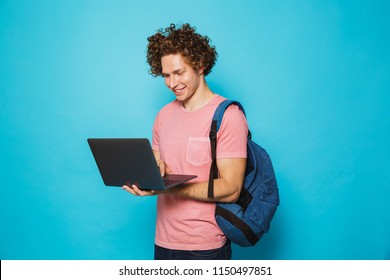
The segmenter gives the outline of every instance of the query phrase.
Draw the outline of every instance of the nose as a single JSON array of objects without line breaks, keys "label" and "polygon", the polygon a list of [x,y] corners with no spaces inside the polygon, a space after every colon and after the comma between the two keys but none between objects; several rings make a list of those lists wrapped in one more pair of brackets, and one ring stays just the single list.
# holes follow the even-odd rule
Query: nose
[{"label": "nose", "polygon": [[168,85],[170,89],[176,88],[175,87],[177,84],[177,80],[175,76],[176,75],[172,75],[171,77],[170,75],[169,83]]}]

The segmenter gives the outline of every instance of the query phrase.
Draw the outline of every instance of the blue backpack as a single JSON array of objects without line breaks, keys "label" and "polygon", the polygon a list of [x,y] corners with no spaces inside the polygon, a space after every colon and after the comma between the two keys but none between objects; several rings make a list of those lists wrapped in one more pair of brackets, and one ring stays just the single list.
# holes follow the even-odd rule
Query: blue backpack
[{"label": "blue backpack", "polygon": [[[247,153],[247,163],[244,184],[239,199],[234,203],[217,203],[215,215],[216,221],[218,225],[229,240],[241,246],[253,246],[259,241],[263,234],[269,230],[270,224],[279,203],[279,193],[276,179],[272,163],[270,157],[266,151],[252,140],[250,130],[248,134]],[[236,105],[246,114],[241,104],[237,101],[225,100],[218,107],[215,112],[213,117],[209,136],[211,145],[212,157],[208,189],[208,196],[213,197],[214,190],[213,180],[218,177],[218,173],[216,161],[217,135],[226,108],[232,104]]]}]

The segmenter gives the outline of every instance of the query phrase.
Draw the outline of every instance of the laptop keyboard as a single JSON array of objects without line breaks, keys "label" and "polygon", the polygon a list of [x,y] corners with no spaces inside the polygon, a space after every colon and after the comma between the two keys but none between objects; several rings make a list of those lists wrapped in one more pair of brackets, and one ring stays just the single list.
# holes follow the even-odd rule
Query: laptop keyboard
[{"label": "laptop keyboard", "polygon": [[180,181],[178,180],[166,179],[162,180],[164,181],[164,185],[167,186],[173,185],[174,184]]}]

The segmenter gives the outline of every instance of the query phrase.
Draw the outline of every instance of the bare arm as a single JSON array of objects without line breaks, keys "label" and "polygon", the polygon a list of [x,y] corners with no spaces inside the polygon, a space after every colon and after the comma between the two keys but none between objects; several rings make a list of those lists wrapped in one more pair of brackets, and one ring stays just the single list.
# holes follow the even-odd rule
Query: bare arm
[{"label": "bare arm", "polygon": [[245,174],[246,164],[246,158],[239,158],[237,159],[221,159],[217,160],[217,164],[220,176],[219,178],[214,180],[214,198],[208,198],[208,181],[195,183],[191,183],[168,190],[166,193],[191,198],[197,200],[205,201],[228,202],[235,202],[239,197],[242,187]]},{"label": "bare arm", "polygon": [[[214,180],[214,198],[208,198],[208,181],[194,183],[190,183],[164,191],[145,191],[141,190],[134,185],[132,186],[123,186],[124,189],[136,196],[146,196],[160,194],[176,195],[202,201],[228,202],[235,202],[239,197],[242,187],[245,174],[246,164],[246,158],[238,158],[236,159],[218,159],[217,162],[220,177]],[[162,176],[165,172],[170,171],[163,161],[160,161],[158,151],[155,154]]]}]

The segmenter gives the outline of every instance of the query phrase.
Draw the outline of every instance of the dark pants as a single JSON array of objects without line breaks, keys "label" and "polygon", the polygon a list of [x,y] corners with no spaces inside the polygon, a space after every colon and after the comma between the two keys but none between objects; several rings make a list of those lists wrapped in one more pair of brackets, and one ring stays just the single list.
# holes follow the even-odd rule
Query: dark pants
[{"label": "dark pants", "polygon": [[181,250],[176,250],[168,249],[155,245],[154,259],[157,260],[230,260],[232,256],[231,246],[231,242],[228,240],[221,248],[209,250],[197,250],[193,251]]}]

